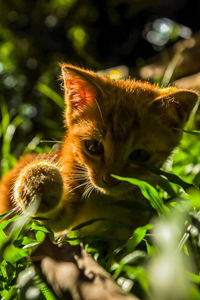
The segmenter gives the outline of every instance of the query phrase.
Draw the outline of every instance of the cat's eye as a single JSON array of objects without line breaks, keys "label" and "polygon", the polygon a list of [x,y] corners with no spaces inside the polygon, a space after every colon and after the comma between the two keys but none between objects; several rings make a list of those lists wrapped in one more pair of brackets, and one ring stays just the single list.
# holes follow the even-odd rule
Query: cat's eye
[{"label": "cat's eye", "polygon": [[95,155],[97,156],[103,154],[104,150],[103,144],[99,141],[95,140],[85,140],[85,147],[88,153],[92,154],[90,155]]},{"label": "cat's eye", "polygon": [[146,162],[150,159],[151,155],[148,151],[141,149],[135,149],[130,155],[130,157],[129,157],[131,161],[136,162]]}]

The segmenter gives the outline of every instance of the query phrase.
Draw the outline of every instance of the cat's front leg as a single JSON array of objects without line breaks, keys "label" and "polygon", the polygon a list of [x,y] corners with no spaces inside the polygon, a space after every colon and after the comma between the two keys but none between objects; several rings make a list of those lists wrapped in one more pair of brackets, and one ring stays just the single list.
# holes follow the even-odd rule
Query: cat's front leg
[{"label": "cat's front leg", "polygon": [[38,161],[30,164],[23,168],[18,176],[13,189],[13,197],[16,204],[23,210],[32,202],[35,202],[38,207],[36,215],[44,215],[53,210],[58,206],[62,198],[63,190],[63,182],[61,174],[57,166],[53,164],[48,161]]}]

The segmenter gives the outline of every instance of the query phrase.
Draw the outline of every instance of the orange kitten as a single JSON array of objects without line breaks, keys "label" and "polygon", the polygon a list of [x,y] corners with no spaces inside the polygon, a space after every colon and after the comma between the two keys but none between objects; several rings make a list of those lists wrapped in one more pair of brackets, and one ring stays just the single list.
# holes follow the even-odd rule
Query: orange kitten
[{"label": "orange kitten", "polygon": [[[116,81],[98,75],[93,72],[66,64],[62,64],[62,74],[64,83],[66,104],[65,121],[67,132],[61,150],[54,153],[41,155],[31,154],[21,159],[17,165],[8,175],[3,178],[0,188],[0,214],[16,205],[23,210],[32,199],[40,199],[40,204],[37,215],[48,218],[47,224],[51,226],[54,231],[61,231],[74,226],[89,219],[100,218],[117,221],[133,227],[145,224],[149,219],[151,214],[147,202],[136,187],[126,182],[119,181],[113,178],[111,174],[142,179],[151,182],[153,177],[148,171],[137,164],[142,162],[161,167],[171,152],[181,139],[181,132],[173,128],[183,128],[197,99],[197,95],[193,92],[188,90],[179,90],[175,88],[161,89],[146,82],[142,82],[129,79]],[[95,223],[91,230],[105,231],[106,221]],[[118,204],[126,200],[133,202],[132,208]],[[143,205],[143,209],[139,209],[137,205]]]}]

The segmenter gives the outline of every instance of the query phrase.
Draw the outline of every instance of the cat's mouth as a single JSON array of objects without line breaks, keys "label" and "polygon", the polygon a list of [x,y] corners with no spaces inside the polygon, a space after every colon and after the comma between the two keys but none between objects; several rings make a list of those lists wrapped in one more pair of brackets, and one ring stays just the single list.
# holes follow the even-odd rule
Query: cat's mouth
[{"label": "cat's mouth", "polygon": [[[117,182],[113,182],[113,183],[109,185],[105,183],[102,179],[99,179],[95,178],[94,180],[90,179],[91,184],[94,186],[94,190],[95,189],[99,192],[106,195],[111,196],[118,198],[118,197],[122,197],[123,194],[126,194],[134,191],[138,189],[139,188],[135,185],[129,182],[117,180]],[[150,175],[147,171],[146,174],[140,170],[141,172],[134,176],[133,175],[129,177],[131,177],[134,178],[151,183],[152,183],[152,174]]]},{"label": "cat's mouth", "polygon": [[[98,176],[97,173],[92,173],[88,172],[88,178],[90,189],[94,191],[99,192],[106,195],[117,197],[117,198],[122,196],[122,195],[136,190],[137,188],[136,186],[130,183],[125,181],[121,181],[111,176]],[[148,172],[144,169],[140,168],[141,169],[137,169],[137,176],[136,174],[128,176],[131,177],[146,181],[149,181],[149,176]],[[87,190],[87,185],[86,188]]]},{"label": "cat's mouth", "polygon": [[101,193],[106,195],[113,196],[117,197],[128,192],[135,190],[136,186],[133,185],[127,182],[120,182],[119,180],[119,183],[112,186],[109,186],[102,182],[101,184],[94,183],[94,182],[92,183],[97,191]]}]

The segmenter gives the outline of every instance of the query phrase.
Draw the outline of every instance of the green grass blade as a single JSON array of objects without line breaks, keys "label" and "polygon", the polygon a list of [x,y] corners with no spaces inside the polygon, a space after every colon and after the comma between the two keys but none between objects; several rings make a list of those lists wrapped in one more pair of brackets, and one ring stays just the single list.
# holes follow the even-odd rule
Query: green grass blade
[{"label": "green grass blade", "polygon": [[134,251],[138,244],[143,240],[145,236],[147,231],[153,228],[154,227],[150,224],[147,224],[147,225],[140,227],[136,228],[133,233],[131,237],[128,240],[126,244],[126,247],[129,252]]},{"label": "green grass blade", "polygon": [[55,103],[62,109],[64,108],[64,102],[62,97],[49,87],[46,85],[42,83],[39,83],[37,87],[38,90],[43,94],[49,98]]},{"label": "green grass blade", "polygon": [[167,172],[156,167],[151,165],[144,164],[140,164],[141,166],[146,168],[152,172],[153,173],[157,175],[162,175],[164,176],[171,182],[181,186],[185,191],[192,188],[195,189],[195,186],[192,184],[186,182],[176,175],[172,173]]},{"label": "green grass blade", "polygon": [[1,107],[0,105],[1,111],[1,117],[2,115],[1,126],[0,137],[3,136],[5,136],[7,129],[10,123],[10,118],[6,103],[5,104],[4,98],[0,97]]},{"label": "green grass blade", "polygon": [[16,208],[18,207],[14,208],[0,215],[0,221],[4,220],[6,218],[16,211],[18,208]]},{"label": "green grass blade", "polygon": [[121,177],[119,176],[113,175],[111,176],[119,180],[128,182],[140,188],[141,192],[145,198],[149,201],[152,207],[156,210],[158,214],[162,214],[167,212],[168,210],[168,209],[164,204],[163,200],[160,197],[156,189],[148,183],[144,181],[134,178]]},{"label": "green grass blade", "polygon": [[181,131],[185,133],[187,133],[193,135],[200,135],[200,130],[189,130],[181,129],[177,129],[175,130]]},{"label": "green grass blade", "polygon": [[91,225],[96,222],[104,220],[103,218],[94,218],[96,219],[92,219],[82,223],[76,226],[71,229],[73,231],[78,230],[84,227]]}]

